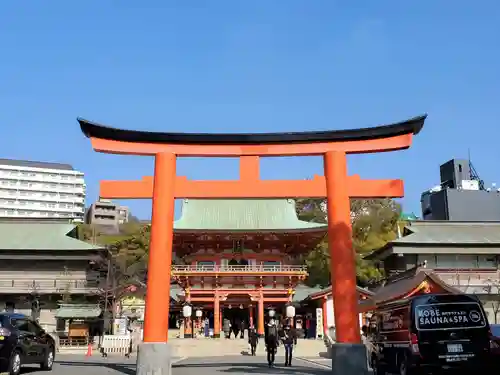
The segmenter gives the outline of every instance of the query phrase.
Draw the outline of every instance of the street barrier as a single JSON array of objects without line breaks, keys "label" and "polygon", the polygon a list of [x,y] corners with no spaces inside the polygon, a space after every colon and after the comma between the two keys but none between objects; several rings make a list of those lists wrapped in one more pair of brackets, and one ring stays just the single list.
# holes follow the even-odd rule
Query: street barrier
[{"label": "street barrier", "polygon": [[107,356],[109,354],[115,354],[128,355],[130,350],[131,337],[124,335],[104,335],[102,341],[100,349],[103,356]]}]

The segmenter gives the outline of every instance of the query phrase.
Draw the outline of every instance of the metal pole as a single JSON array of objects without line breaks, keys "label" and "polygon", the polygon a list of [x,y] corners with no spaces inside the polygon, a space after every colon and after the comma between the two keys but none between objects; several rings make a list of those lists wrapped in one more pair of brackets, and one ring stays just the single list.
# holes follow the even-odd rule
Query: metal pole
[{"label": "metal pole", "polygon": [[[108,249],[108,256],[107,269],[106,280],[105,295],[104,314],[103,312],[104,322],[105,324],[107,328],[109,328],[109,322],[107,322],[108,316],[108,293],[110,285],[109,284],[110,280],[111,264],[111,254]],[[106,325],[106,321],[108,324]]]}]

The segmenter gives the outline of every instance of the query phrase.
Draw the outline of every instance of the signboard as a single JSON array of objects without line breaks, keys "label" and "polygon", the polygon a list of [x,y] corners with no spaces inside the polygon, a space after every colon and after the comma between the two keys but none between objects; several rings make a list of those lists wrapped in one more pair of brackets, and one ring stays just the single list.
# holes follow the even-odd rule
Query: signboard
[{"label": "signboard", "polygon": [[399,308],[392,310],[382,312],[381,316],[380,327],[380,331],[386,333],[391,332],[395,332],[408,329],[408,307],[402,307],[404,308]]},{"label": "signboard", "polygon": [[127,333],[127,319],[125,318],[118,318],[113,320],[113,334],[116,335],[126,335]]},{"label": "signboard", "polygon": [[416,317],[416,326],[418,330],[437,330],[460,329],[481,328],[486,326],[486,321],[481,308],[477,302],[469,302],[465,303],[446,303],[422,305],[416,307],[415,313]]},{"label": "signboard", "polygon": [[325,333],[323,332],[324,328],[323,325],[323,312],[322,308],[317,308],[316,311],[316,337],[323,337]]},{"label": "signboard", "polygon": [[73,323],[69,324],[69,332],[68,336],[71,337],[88,337],[89,329],[88,330],[88,325],[84,323]]}]

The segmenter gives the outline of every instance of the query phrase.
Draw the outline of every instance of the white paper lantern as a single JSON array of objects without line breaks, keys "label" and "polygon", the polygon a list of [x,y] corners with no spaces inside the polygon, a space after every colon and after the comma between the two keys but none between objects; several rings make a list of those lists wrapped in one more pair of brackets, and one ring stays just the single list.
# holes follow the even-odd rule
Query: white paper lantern
[{"label": "white paper lantern", "polygon": [[202,311],[203,310],[198,310],[200,309],[196,310],[195,315],[196,313],[196,317],[201,318],[203,314]]},{"label": "white paper lantern", "polygon": [[273,318],[275,315],[275,311],[271,309],[270,311],[269,309],[269,317]]},{"label": "white paper lantern", "polygon": [[293,318],[295,315],[295,307],[291,305],[288,305],[286,308],[286,314],[287,318]]},{"label": "white paper lantern", "polygon": [[184,305],[183,308],[183,316],[186,318],[191,317],[192,313],[192,307],[189,305]]}]

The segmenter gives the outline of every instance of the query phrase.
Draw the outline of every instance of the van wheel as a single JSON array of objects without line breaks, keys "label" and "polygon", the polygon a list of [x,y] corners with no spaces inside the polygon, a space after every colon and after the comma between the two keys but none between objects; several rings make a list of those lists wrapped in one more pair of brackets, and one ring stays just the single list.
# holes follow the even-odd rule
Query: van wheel
[{"label": "van wheel", "polygon": [[19,375],[21,370],[22,361],[21,360],[21,356],[20,352],[16,350],[12,353],[11,358],[9,364],[9,369],[8,374],[11,375]]},{"label": "van wheel", "polygon": [[407,358],[401,361],[401,362],[399,365],[399,375],[416,375],[418,372],[419,371],[414,368],[409,367]]},{"label": "van wheel", "polygon": [[376,357],[377,356],[372,356],[371,362],[371,366],[374,375],[385,375],[386,373],[386,372],[383,366],[380,364],[379,363]]},{"label": "van wheel", "polygon": [[54,360],[54,348],[50,347],[49,347],[46,352],[44,361],[40,365],[42,370],[45,371],[51,371],[53,366]]},{"label": "van wheel", "polygon": [[408,375],[408,371],[407,362],[406,360],[402,360],[399,367],[399,375]]}]

